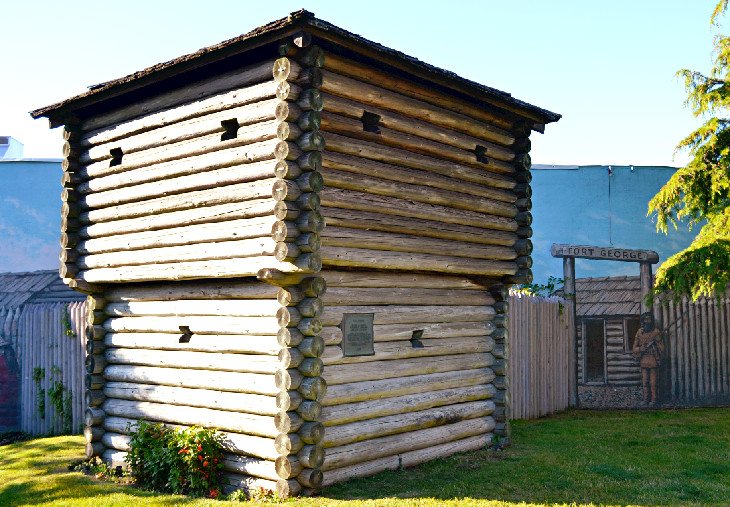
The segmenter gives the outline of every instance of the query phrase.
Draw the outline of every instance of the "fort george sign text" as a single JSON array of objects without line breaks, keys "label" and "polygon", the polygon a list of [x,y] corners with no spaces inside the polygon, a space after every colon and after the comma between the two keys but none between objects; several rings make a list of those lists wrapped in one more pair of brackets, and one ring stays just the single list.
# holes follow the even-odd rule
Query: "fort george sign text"
[{"label": "fort george sign text", "polygon": [[625,249],[610,247],[558,244],[553,244],[551,248],[551,255],[554,257],[573,257],[602,260],[610,260],[630,262],[645,262],[653,264],[658,262],[659,257],[656,252],[649,250]]}]

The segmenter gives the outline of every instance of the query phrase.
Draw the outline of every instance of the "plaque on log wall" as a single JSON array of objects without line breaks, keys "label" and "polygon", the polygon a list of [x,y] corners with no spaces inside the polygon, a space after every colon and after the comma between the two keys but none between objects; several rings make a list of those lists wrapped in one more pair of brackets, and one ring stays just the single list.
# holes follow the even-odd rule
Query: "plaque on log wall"
[{"label": "plaque on log wall", "polygon": [[359,314],[344,314],[341,326],[343,334],[343,339],[342,343],[343,349],[343,356],[361,356],[374,355],[374,344],[373,325],[374,313],[361,313]]}]

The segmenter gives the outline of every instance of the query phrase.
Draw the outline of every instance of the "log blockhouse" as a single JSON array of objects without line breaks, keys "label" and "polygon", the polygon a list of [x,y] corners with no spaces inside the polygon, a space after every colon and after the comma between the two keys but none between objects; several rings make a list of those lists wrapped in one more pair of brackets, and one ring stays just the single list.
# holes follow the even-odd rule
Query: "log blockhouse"
[{"label": "log blockhouse", "polygon": [[[560,116],[384,47],[300,11],[243,36],[93,88],[84,94],[31,113],[65,129],[61,274],[68,285],[89,294],[87,454],[119,463],[128,447],[128,424],[141,419],[220,428],[227,436],[229,456],[226,462],[231,488],[265,487],[285,496],[310,493],[328,484],[484,446],[495,432],[508,433],[509,400],[507,375],[506,286],[531,280],[530,135]],[[373,355],[344,356],[342,317],[353,314],[372,315]]]}]

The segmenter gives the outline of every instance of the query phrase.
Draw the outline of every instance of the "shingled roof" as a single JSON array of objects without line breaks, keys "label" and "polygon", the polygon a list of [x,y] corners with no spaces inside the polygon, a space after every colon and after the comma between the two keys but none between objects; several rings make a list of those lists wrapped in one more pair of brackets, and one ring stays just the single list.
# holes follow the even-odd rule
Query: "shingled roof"
[{"label": "shingled roof", "polygon": [[57,271],[45,270],[43,271],[12,273],[0,273],[0,308],[11,309],[27,303],[68,302],[80,301],[85,299],[84,295],[77,292],[64,285]]},{"label": "shingled roof", "polygon": [[579,317],[609,315],[639,315],[641,295],[640,280],[638,276],[621,276],[617,277],[583,278],[576,279],[576,312]]},{"label": "shingled roof", "polygon": [[89,91],[55,104],[35,110],[30,113],[34,118],[48,117],[52,126],[57,126],[92,115],[96,112],[120,107],[142,96],[153,94],[214,75],[228,62],[233,62],[243,54],[270,44],[275,44],[284,37],[305,30],[325,42],[333,43],[338,47],[356,53],[359,57],[374,59],[392,67],[396,70],[462,95],[490,104],[493,108],[519,114],[532,120],[531,128],[542,131],[544,124],[559,120],[561,115],[514,98],[510,94],[461,77],[452,72],[439,68],[340,28],[326,21],[316,18],[313,13],[300,9],[286,17],[255,29],[245,34],[115,80],[89,87]]}]

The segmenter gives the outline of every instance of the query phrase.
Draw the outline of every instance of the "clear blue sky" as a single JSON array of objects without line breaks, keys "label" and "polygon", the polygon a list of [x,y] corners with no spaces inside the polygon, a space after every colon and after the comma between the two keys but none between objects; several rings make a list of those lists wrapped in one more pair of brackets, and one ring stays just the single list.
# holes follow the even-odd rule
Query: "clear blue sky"
[{"label": "clear blue sky", "polygon": [[26,112],[84,91],[85,86],[112,79],[237,35],[303,7],[322,18],[361,35],[563,115],[561,122],[548,127],[545,135],[533,134],[533,162],[553,164],[603,164],[682,165],[684,157],[672,160],[674,145],[698,123],[683,105],[684,89],[673,73],[682,66],[704,71],[710,67],[713,31],[708,20],[716,0],[614,0],[610,1],[560,0],[412,2],[392,1],[347,2],[343,1],[196,1],[126,0],[122,2],[28,0],[3,3],[0,36],[2,75],[0,82],[0,135],[11,135],[26,143],[26,157],[60,157],[60,129],[49,131],[45,120],[32,121]]}]

